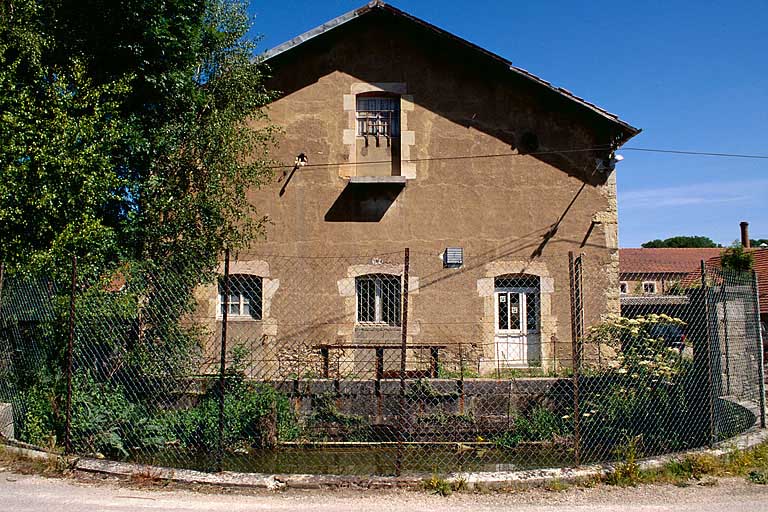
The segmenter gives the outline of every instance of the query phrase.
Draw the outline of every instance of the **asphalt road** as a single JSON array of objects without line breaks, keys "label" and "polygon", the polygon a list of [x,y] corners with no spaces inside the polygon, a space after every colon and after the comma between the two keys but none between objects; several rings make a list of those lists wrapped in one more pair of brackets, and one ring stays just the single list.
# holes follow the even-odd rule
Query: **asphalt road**
[{"label": "asphalt road", "polygon": [[413,491],[301,491],[293,490],[277,493],[258,491],[236,494],[208,494],[183,490],[147,490],[109,484],[85,483],[70,479],[50,479],[0,471],[0,511],[28,512],[161,511],[223,511],[230,512],[253,511],[357,511],[406,512],[427,511],[476,512],[510,510],[532,512],[674,511],[679,512],[753,512],[768,511],[768,486],[751,485],[742,479],[722,479],[709,486],[694,485],[684,488],[669,486],[644,486],[627,490],[602,486],[588,489],[572,489],[556,492],[542,489],[512,493],[471,494],[463,493],[444,498]]}]

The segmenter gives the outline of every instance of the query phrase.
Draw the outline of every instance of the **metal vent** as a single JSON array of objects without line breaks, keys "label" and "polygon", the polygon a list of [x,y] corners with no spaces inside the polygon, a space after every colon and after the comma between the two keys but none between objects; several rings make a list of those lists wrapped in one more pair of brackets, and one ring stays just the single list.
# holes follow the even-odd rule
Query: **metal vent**
[{"label": "metal vent", "polygon": [[463,266],[463,248],[457,247],[449,247],[444,251],[443,258],[444,264],[444,268],[457,268]]}]

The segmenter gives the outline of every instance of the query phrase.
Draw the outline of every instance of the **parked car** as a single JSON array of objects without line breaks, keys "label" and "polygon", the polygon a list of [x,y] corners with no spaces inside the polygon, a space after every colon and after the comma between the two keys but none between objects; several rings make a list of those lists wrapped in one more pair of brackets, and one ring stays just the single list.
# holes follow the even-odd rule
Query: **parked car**
[{"label": "parked car", "polygon": [[652,337],[663,339],[670,347],[678,349],[682,351],[685,347],[686,335],[682,326],[670,324],[655,324],[650,327],[649,333]]}]

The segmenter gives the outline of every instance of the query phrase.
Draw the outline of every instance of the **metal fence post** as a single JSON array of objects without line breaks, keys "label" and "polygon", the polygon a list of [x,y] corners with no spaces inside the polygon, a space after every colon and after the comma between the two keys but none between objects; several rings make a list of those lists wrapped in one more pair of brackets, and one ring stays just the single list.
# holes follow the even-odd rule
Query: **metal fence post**
[{"label": "metal fence post", "polygon": [[2,306],[2,294],[4,282],[4,278],[5,268],[4,262],[0,262],[0,310]]},{"label": "metal fence post", "polygon": [[399,375],[400,379],[399,400],[399,424],[400,432],[398,446],[398,451],[396,461],[396,475],[400,476],[402,468],[403,450],[403,445],[406,435],[405,431],[406,427],[405,421],[406,409],[405,399],[406,393],[406,367],[407,345],[408,310],[409,290],[409,277],[410,255],[409,248],[405,248],[404,253],[403,282],[402,287],[401,328],[401,351],[400,370]]},{"label": "metal fence post", "polygon": [[721,286],[721,296],[723,307],[723,324],[725,359],[726,390],[726,394],[730,396],[731,392],[730,345],[729,335],[728,314],[728,306],[725,279],[725,269],[724,271],[723,282]]},{"label": "metal fence post", "polygon": [[229,249],[225,249],[224,274],[222,284],[224,298],[223,302],[221,337],[220,367],[219,380],[219,401],[218,436],[218,444],[216,458],[216,471],[221,472],[223,468],[224,444],[225,410],[224,404],[225,394],[226,351],[227,347],[228,307],[228,303],[230,291],[229,275],[230,253]]},{"label": "metal fence post", "polygon": [[764,341],[762,337],[762,331],[760,323],[760,304],[757,272],[753,269],[753,286],[755,301],[756,323],[758,347],[759,351],[758,356],[759,399],[760,417],[760,422],[761,428],[766,428],[765,382],[764,353]]},{"label": "metal fence post", "polygon": [[706,277],[706,265],[704,260],[701,260],[700,265],[702,290],[704,301],[704,306],[706,337],[707,356],[706,363],[709,418],[709,429],[708,443],[711,447],[715,441],[715,394],[713,372],[713,349],[711,328],[710,303],[710,294],[707,288]]},{"label": "metal fence post", "polygon": [[579,340],[579,330],[580,320],[579,299],[580,292],[577,291],[577,287],[580,280],[577,276],[576,263],[573,252],[569,250],[569,267],[571,314],[572,354],[573,410],[574,432],[574,462],[576,466],[580,465],[580,411],[579,407],[580,403],[579,390],[580,357]]},{"label": "metal fence post", "polygon": [[76,290],[77,268],[77,257],[73,254],[72,261],[72,270],[70,296],[69,318],[66,374],[67,384],[66,407],[65,432],[64,446],[66,455],[72,453],[71,438],[72,397],[73,349],[74,341],[75,319],[75,302]]}]

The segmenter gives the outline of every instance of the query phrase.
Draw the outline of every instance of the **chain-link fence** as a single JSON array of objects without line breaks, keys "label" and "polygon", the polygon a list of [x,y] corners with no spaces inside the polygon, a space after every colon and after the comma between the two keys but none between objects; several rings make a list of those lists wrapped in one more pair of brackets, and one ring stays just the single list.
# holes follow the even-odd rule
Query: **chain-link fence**
[{"label": "chain-link fence", "polygon": [[455,255],[405,252],[350,257],[261,255],[225,259],[216,273],[129,263],[98,279],[74,277],[69,290],[43,279],[13,276],[0,280],[0,427],[4,435],[45,447],[61,446],[72,453],[213,471],[379,475],[502,470],[570,465],[616,459],[628,448],[647,455],[707,445],[764,423],[761,349],[755,276],[709,267],[680,274],[674,283],[653,273],[624,277],[605,286],[595,273],[605,271],[573,255],[556,270],[534,262],[489,261],[481,269],[456,262]]}]

